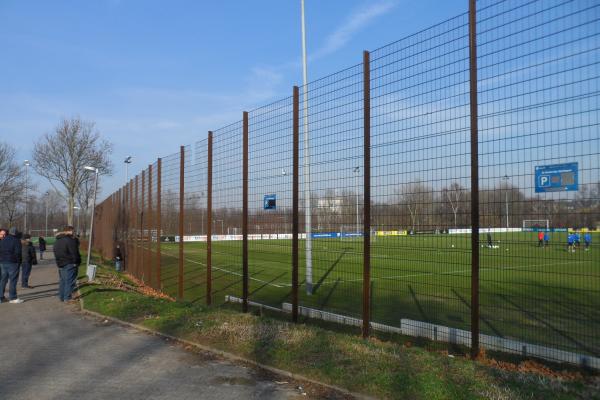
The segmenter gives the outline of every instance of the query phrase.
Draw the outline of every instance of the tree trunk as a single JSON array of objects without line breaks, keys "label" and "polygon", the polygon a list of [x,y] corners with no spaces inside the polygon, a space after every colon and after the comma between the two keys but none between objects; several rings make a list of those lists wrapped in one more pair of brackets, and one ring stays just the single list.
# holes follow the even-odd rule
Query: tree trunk
[{"label": "tree trunk", "polygon": [[75,225],[74,224],[74,197],[74,193],[69,193],[68,196],[67,220],[67,224],[71,226]]}]

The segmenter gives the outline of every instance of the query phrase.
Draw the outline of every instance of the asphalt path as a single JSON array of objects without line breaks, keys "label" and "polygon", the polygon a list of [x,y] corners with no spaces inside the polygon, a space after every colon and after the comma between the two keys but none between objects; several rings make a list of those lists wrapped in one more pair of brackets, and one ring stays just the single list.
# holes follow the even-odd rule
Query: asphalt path
[{"label": "asphalt path", "polygon": [[[295,387],[267,376],[255,369],[218,359],[208,354],[189,351],[167,340],[81,313],[77,305],[61,303],[57,298],[58,274],[52,258],[33,267],[30,283],[34,289],[19,289],[19,297],[26,301],[21,304],[0,303],[0,400],[101,399],[289,399],[308,398]],[[52,257],[52,252],[46,252],[47,258]]]}]

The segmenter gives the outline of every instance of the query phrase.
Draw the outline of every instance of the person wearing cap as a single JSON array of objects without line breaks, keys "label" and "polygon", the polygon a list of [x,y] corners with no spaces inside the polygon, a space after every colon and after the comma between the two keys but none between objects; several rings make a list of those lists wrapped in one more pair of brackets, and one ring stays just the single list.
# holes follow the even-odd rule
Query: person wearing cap
[{"label": "person wearing cap", "polygon": [[31,286],[29,286],[29,279],[33,265],[37,265],[37,261],[36,252],[34,247],[31,241],[31,235],[25,233],[21,241],[22,247],[21,277],[21,288],[34,288]]},{"label": "person wearing cap", "polygon": [[74,236],[74,228],[71,226],[66,226],[63,231],[57,234],[54,246],[54,253],[57,266],[59,270],[59,297],[62,302],[67,302],[72,299],[72,293],[76,286],[77,273],[81,258],[79,251],[79,242]]},{"label": "person wearing cap", "polygon": [[0,268],[1,272],[0,279],[0,302],[6,302],[4,295],[7,283],[9,283],[9,295],[8,302],[12,304],[19,304],[24,302],[17,297],[17,284],[19,272],[19,266],[22,260],[22,247],[21,242],[17,237],[17,230],[13,227],[8,232],[4,229],[0,230],[0,239]]}]

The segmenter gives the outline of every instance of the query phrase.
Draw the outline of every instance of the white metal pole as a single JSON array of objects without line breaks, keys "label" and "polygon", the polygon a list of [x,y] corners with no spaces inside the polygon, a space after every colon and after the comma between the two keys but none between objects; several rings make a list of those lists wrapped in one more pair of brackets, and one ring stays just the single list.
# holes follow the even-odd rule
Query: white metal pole
[{"label": "white metal pole", "polygon": [[505,194],[506,206],[506,224],[507,230],[509,227],[509,214],[508,197],[508,188]]},{"label": "white metal pole", "polygon": [[509,176],[507,175],[505,175],[502,179],[506,181],[505,196],[506,217],[506,227],[508,230],[509,226],[509,213],[508,208],[509,210],[508,203],[508,196],[509,184],[508,186]]},{"label": "white metal pole", "polygon": [[127,162],[125,162],[126,172],[126,178],[125,182],[128,182],[128,167],[129,163]]},{"label": "white metal pole", "polygon": [[305,11],[304,0],[301,0],[301,16],[302,38],[303,79],[303,99],[304,145],[303,163],[304,181],[305,219],[305,232],[306,236],[305,243],[306,271],[306,294],[312,295],[312,260],[311,215],[311,196],[310,157],[308,119],[307,59],[306,44]]},{"label": "white metal pole", "polygon": [[77,211],[77,234],[79,234],[80,228],[80,209],[78,206]]},{"label": "white metal pole", "polygon": [[28,169],[29,163],[26,159],[25,163],[26,173],[25,195],[25,208],[24,221],[23,234],[27,233],[27,228],[28,208]]},{"label": "white metal pole", "polygon": [[97,192],[98,180],[98,176],[99,172],[97,168],[95,172],[94,191],[93,202],[91,214],[90,232],[88,238],[87,266],[89,267],[90,263],[91,254],[91,250],[93,235],[94,216],[95,212],[96,196]]},{"label": "white metal pole", "polygon": [[355,167],[354,171],[356,174],[356,233],[360,233],[359,209],[359,167]]},{"label": "white metal pole", "polygon": [[46,196],[45,207],[45,232],[44,236],[47,237],[48,235],[48,197],[49,197],[47,192]]}]

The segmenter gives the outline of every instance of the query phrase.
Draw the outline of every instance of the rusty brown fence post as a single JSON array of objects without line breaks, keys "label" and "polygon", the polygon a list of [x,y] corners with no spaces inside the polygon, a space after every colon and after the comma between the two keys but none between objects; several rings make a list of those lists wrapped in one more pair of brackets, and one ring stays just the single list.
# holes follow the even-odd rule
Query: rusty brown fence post
[{"label": "rusty brown fence post", "polygon": [[161,235],[162,231],[161,227],[162,221],[162,212],[161,208],[162,198],[161,194],[162,186],[162,159],[158,157],[157,162],[157,171],[156,176],[157,182],[156,205],[156,216],[155,220],[156,226],[156,235],[157,239],[156,246],[156,289],[162,291],[161,262]]},{"label": "rusty brown fence post", "polygon": [[134,274],[136,278],[139,278],[139,265],[140,267],[139,256],[140,251],[139,248],[139,187],[139,175],[135,175],[135,180],[134,188],[135,192],[134,215],[133,224],[135,233],[134,238],[135,269],[134,267],[135,272]]},{"label": "rusty brown fence post", "polygon": [[153,288],[152,269],[153,260],[152,253],[152,223],[153,219],[152,206],[152,199],[153,169],[151,163],[148,168],[148,183],[147,187],[148,205],[148,251],[148,266],[146,270],[148,278],[148,285]]},{"label": "rusty brown fence post", "polygon": [[129,254],[130,256],[129,249],[130,242],[129,239],[129,187],[129,183],[127,182],[124,187],[123,204],[123,231],[124,249],[121,251],[124,251],[124,270],[129,272]]},{"label": "rusty brown fence post", "polygon": [[184,295],[184,219],[184,179],[185,146],[180,146],[180,158],[179,203],[179,225],[178,229],[179,233],[179,257],[178,280],[178,299],[183,299]]},{"label": "rusty brown fence post", "polygon": [[129,183],[129,191],[128,197],[129,203],[128,226],[128,230],[130,261],[130,274],[134,274],[135,265],[134,248],[134,239],[133,241],[134,225],[133,223],[134,219],[134,208],[133,210],[134,202],[133,192],[134,184],[134,179],[132,178]]},{"label": "rusty brown fence post", "polygon": [[299,88],[296,86],[293,87],[293,170],[292,195],[293,199],[292,210],[292,287],[292,322],[298,322],[298,274],[299,256],[298,252],[299,216]]},{"label": "rusty brown fence post", "polygon": [[145,263],[144,256],[145,249],[144,242],[144,219],[145,215],[144,211],[146,197],[145,199],[146,170],[143,170],[141,177],[141,204],[139,216],[140,220],[140,275],[142,282],[146,282],[145,270],[144,261]]},{"label": "rusty brown fence post", "polygon": [[469,39],[470,81],[470,121],[471,127],[470,132],[471,136],[470,140],[471,160],[471,221],[472,225],[471,240],[471,357],[476,358],[479,353],[479,318],[480,320],[479,309],[479,193],[478,160],[478,132],[477,59],[476,34],[476,0],[470,0],[469,5]]},{"label": "rusty brown fence post", "polygon": [[248,116],[248,112],[244,111],[243,114],[243,197],[242,201],[243,205],[243,219],[242,223],[243,245],[243,251],[242,256],[243,260],[243,312],[248,312],[248,306],[249,279],[248,270],[248,244],[247,240],[248,236],[248,133],[249,127]]},{"label": "rusty brown fence post", "polygon": [[363,306],[362,315],[363,319],[362,332],[363,339],[369,336],[370,321],[371,299],[370,289],[371,291],[370,277],[371,273],[370,268],[370,126],[370,55],[368,51],[363,51],[363,112],[364,134],[364,168],[363,231]]},{"label": "rusty brown fence post", "polygon": [[212,166],[213,134],[210,130],[208,134],[207,179],[207,214],[206,218],[207,222],[207,255],[206,261],[207,265],[206,276],[206,285],[207,296],[206,301],[207,305],[212,305]]}]

